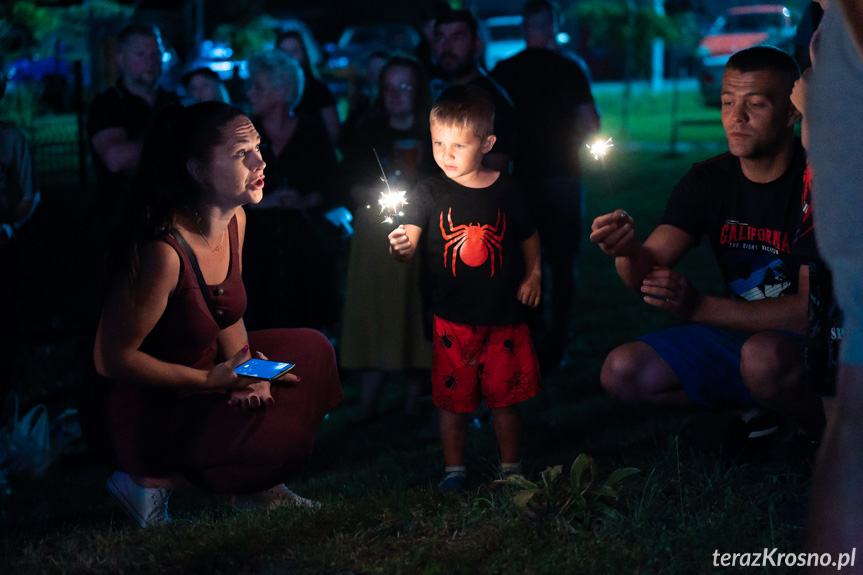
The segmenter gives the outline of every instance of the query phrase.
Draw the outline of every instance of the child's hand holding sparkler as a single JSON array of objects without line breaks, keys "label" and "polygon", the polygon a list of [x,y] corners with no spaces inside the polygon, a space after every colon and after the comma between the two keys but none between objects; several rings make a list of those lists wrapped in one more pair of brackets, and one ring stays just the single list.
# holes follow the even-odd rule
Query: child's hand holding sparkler
[{"label": "child's hand holding sparkler", "polygon": [[416,249],[416,239],[412,241],[408,231],[412,233],[415,231],[418,240],[420,229],[415,226],[410,226],[400,225],[387,236],[390,244],[390,254],[398,261],[406,261],[412,258]]}]

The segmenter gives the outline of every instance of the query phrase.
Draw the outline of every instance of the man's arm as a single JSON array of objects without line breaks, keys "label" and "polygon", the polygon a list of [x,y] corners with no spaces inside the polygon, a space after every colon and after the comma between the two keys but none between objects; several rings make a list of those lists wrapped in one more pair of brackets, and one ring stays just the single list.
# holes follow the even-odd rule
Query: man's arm
[{"label": "man's arm", "polygon": [[805,265],[800,267],[798,278],[798,289],[796,294],[750,301],[699,294],[690,284],[686,277],[665,267],[654,268],[644,280],[641,292],[645,294],[644,302],[662,309],[682,319],[728,329],[750,332],[774,330],[788,331],[800,334],[805,333],[807,321],[809,300],[809,268]]},{"label": "man's arm", "polygon": [[603,252],[615,258],[615,264],[618,274],[628,288],[639,293],[646,277],[655,266],[673,267],[695,243],[695,239],[681,229],[668,225],[659,225],[642,245],[638,240],[635,233],[635,222],[623,209],[617,211],[597,217],[592,224],[590,240],[598,245]]},{"label": "man's arm", "polygon": [[600,116],[594,102],[588,102],[580,105],[576,108],[576,119],[575,128],[577,141],[580,147],[591,135],[600,131]]},{"label": "man's arm", "polygon": [[92,136],[93,148],[98,155],[109,172],[133,175],[139,162],[143,143],[129,138],[126,130],[121,127],[111,127],[101,130]]},{"label": "man's arm", "polygon": [[631,255],[616,258],[615,263],[618,274],[627,286],[636,291],[640,291],[645,278],[650,274],[654,267],[659,266],[673,268],[680,260],[695,244],[694,238],[679,228],[669,225],[659,225],[638,249]]},{"label": "man's arm", "polygon": [[782,330],[802,334],[806,333],[809,299],[809,266],[801,266],[798,275],[798,289],[796,294],[753,301],[747,301],[723,297],[709,296],[701,296],[701,302],[694,311],[692,320],[724,328],[753,332],[772,330]]}]

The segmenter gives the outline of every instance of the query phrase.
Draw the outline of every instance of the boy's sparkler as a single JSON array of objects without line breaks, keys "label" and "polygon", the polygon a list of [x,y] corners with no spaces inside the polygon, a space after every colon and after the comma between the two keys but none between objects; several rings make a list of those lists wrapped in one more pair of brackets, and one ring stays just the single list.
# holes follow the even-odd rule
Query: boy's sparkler
[{"label": "boy's sparkler", "polygon": [[601,138],[597,138],[593,144],[586,144],[586,146],[595,159],[602,161],[603,170],[605,174],[607,184],[610,194],[612,190],[605,159],[609,149],[614,145],[610,136],[606,141]]},{"label": "boy's sparkler", "polygon": [[389,182],[378,155],[375,149],[372,148],[382,173],[382,181],[387,185],[387,191],[382,193],[378,201],[381,208],[381,213],[386,216],[382,223],[397,223],[397,218],[403,215],[402,206],[408,203],[405,199],[405,191],[391,191]]}]

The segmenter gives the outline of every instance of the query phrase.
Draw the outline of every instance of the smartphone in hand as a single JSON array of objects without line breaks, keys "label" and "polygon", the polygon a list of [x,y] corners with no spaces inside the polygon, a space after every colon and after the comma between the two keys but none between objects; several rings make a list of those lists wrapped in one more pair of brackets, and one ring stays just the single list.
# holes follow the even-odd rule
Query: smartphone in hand
[{"label": "smartphone in hand", "polygon": [[236,367],[234,371],[240,376],[271,381],[291,370],[296,365],[292,363],[273,361],[253,358]]}]

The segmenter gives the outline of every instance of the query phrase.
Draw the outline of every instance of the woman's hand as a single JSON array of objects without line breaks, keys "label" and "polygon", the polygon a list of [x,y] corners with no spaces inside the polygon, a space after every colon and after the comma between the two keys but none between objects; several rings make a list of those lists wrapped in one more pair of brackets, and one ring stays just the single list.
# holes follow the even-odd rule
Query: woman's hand
[{"label": "woman's hand", "polygon": [[266,406],[271,406],[274,402],[270,389],[271,383],[266,380],[254,380],[254,383],[249,384],[245,389],[232,391],[228,400],[228,404],[233,406],[238,405],[243,409],[252,410],[256,410]]},{"label": "woman's hand", "polygon": [[250,380],[239,377],[234,370],[249,358],[249,345],[247,344],[226,361],[218,364],[207,374],[206,383],[206,387],[210,389],[216,389],[241,390],[247,388]]},{"label": "woman's hand", "polygon": [[[242,409],[254,410],[273,405],[274,401],[271,392],[271,382],[266,380],[253,379],[237,376],[237,379],[246,385],[240,389],[231,389],[230,396],[228,402],[229,405],[239,405]],[[289,373],[285,373],[278,377],[276,381],[296,383],[300,381],[299,376]],[[261,352],[256,352],[257,358],[265,360],[269,359]],[[239,362],[234,365],[235,368],[246,360],[243,355]],[[240,351],[247,352],[248,346]],[[238,357],[239,353],[231,359]],[[229,360],[226,364],[232,362]]]}]

